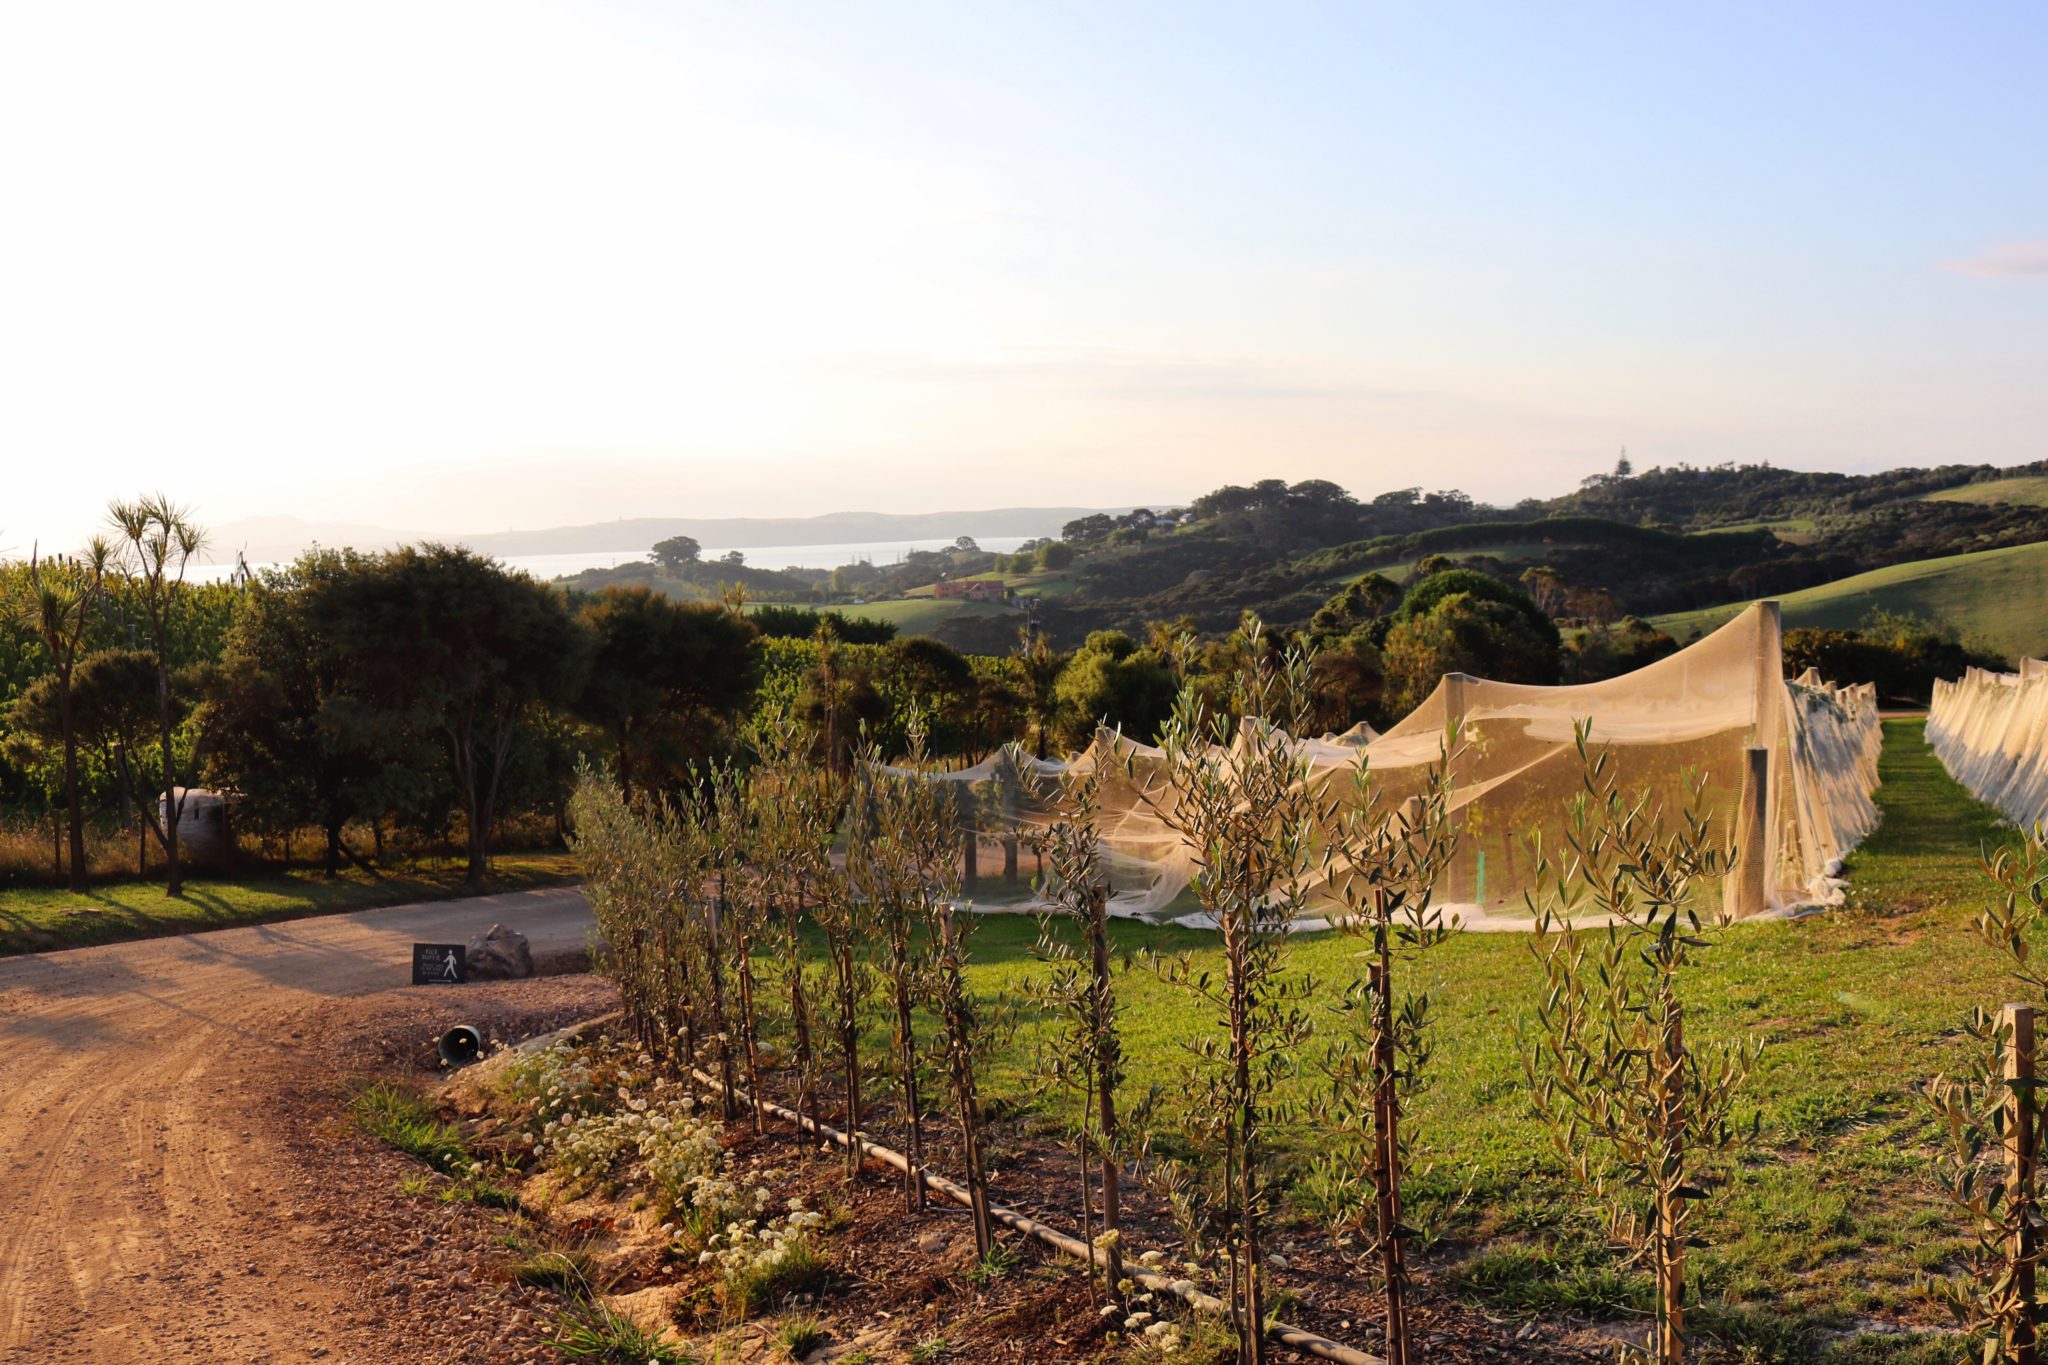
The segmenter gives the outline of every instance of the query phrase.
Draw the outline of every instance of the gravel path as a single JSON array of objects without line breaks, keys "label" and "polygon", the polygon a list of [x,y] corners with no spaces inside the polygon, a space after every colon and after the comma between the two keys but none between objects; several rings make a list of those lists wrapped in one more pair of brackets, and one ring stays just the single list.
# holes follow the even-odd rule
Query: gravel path
[{"label": "gravel path", "polygon": [[365,1312],[365,1291],[384,1254],[351,1205],[390,1205],[402,1159],[332,1130],[347,1037],[359,1048],[382,1023],[395,1023],[411,1050],[440,1022],[475,1015],[481,1025],[550,1008],[573,1012],[591,991],[587,977],[458,988],[408,987],[412,941],[461,941],[499,921],[529,936],[538,957],[581,949],[592,922],[581,892],[570,887],[435,903],[0,960],[0,1360],[41,1362],[418,1361],[474,1357],[436,1342],[413,1312]]}]

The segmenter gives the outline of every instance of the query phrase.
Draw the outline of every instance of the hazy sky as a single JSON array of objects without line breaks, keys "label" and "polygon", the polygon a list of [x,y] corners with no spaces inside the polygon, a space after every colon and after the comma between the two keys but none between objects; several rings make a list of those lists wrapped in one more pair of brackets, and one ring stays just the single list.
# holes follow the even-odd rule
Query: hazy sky
[{"label": "hazy sky", "polygon": [[1562,489],[1627,449],[1637,462],[1753,460],[1835,468],[2048,458],[2048,8],[2041,5],[1100,4],[591,4],[61,0],[0,11],[0,548],[78,536],[107,497],[163,487],[217,521],[266,512],[460,532],[615,518],[1168,500],[1233,479],[1327,476],[1362,492],[1419,483],[1501,500]]}]

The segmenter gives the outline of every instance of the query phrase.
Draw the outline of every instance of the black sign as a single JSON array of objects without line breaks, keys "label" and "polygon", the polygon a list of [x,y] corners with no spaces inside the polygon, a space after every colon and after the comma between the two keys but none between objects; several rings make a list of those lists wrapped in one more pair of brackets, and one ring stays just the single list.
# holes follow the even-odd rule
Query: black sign
[{"label": "black sign", "polygon": [[419,985],[462,984],[466,979],[465,947],[459,944],[433,944],[415,943],[413,949],[412,984]]}]

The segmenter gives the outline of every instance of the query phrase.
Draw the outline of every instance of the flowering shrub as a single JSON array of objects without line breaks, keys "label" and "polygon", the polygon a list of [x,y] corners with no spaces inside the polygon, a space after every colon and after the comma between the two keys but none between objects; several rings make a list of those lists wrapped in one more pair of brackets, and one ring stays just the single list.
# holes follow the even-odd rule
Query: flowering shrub
[{"label": "flowering shrub", "polygon": [[561,1042],[510,1061],[495,1086],[531,1134],[539,1134],[555,1121],[598,1113],[628,1098],[653,1077],[653,1061],[648,1055],[619,1046],[590,1046]]},{"label": "flowering shrub", "polygon": [[824,1263],[810,1234],[822,1221],[822,1214],[804,1209],[800,1200],[791,1198],[783,1215],[772,1219],[748,1219],[730,1224],[711,1235],[698,1263],[716,1265],[721,1275],[721,1296],[728,1309],[745,1317],[772,1303],[815,1287],[824,1275]]}]

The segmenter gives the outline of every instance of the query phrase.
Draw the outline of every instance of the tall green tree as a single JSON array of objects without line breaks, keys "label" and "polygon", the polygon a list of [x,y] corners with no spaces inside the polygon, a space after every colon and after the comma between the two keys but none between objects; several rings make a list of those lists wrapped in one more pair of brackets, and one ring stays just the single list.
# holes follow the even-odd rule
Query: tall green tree
[{"label": "tall green tree", "polygon": [[404,717],[410,726],[437,739],[444,752],[448,777],[466,824],[467,880],[476,885],[487,875],[489,841],[496,822],[507,764],[529,720],[540,707],[566,707],[579,693],[585,666],[585,641],[561,593],[463,548],[428,544],[373,557],[337,587],[335,625],[361,694],[369,703]]},{"label": "tall green tree", "polygon": [[678,535],[656,542],[650,551],[650,559],[672,574],[678,574],[685,568],[699,562],[701,558],[701,545],[696,539],[685,535]]},{"label": "tall green tree", "polygon": [[191,511],[159,493],[109,506],[109,520],[118,537],[117,549],[133,598],[142,616],[155,665],[158,758],[162,782],[162,817],[150,822],[166,858],[168,895],[183,895],[183,873],[178,836],[190,776],[180,764],[174,737],[181,703],[173,691],[173,639],[184,604],[187,572],[191,559],[205,543],[205,533],[192,518]]},{"label": "tall green tree", "polygon": [[371,704],[352,668],[341,626],[350,575],[361,572],[365,561],[353,552],[316,551],[250,587],[229,632],[218,667],[210,671],[199,719],[209,781],[238,792],[252,821],[281,833],[311,824],[325,836],[324,873],[337,877],[343,859],[362,861],[345,843],[344,829],[351,820],[374,819],[404,796],[401,790],[420,787],[433,754],[407,733],[401,716]]},{"label": "tall green tree", "polygon": [[1085,743],[1098,724],[1118,726],[1135,739],[1149,743],[1170,715],[1179,686],[1170,662],[1153,649],[1140,647],[1130,636],[1118,631],[1098,631],[1091,633],[1060,674],[1054,688],[1061,714],[1063,738],[1076,748]]},{"label": "tall green tree", "polygon": [[1557,681],[1560,663],[1560,639],[1556,626],[1523,591],[1473,570],[1453,569],[1430,576],[1408,592],[1386,636],[1382,654],[1390,713],[1399,716],[1424,700],[1445,672],[1461,672],[1500,681],[1549,685]]},{"label": "tall green tree", "polygon": [[631,801],[636,773],[646,788],[676,781],[690,763],[707,758],[751,703],[761,672],[759,633],[745,617],[720,605],[678,602],[643,587],[610,587],[580,608],[579,619],[590,638],[590,663],[573,709],[604,734],[612,752],[623,799]]}]

